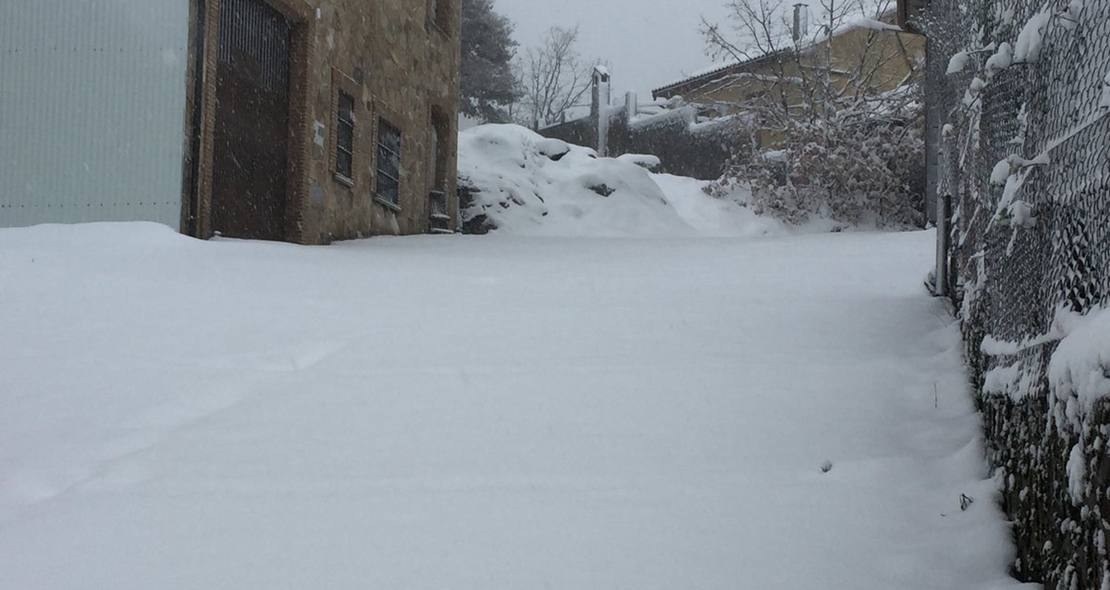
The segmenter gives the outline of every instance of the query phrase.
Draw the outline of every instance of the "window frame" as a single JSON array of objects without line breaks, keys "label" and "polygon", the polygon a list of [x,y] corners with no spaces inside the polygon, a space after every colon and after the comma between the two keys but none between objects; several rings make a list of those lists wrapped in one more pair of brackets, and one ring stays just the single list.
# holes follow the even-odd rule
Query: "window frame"
[{"label": "window frame", "polygon": [[446,114],[447,110],[436,104],[431,107],[429,114],[429,178],[430,190],[446,190],[448,183],[448,146],[447,142],[452,132],[452,127]]},{"label": "window frame", "polygon": [[[403,170],[402,160],[404,153],[404,133],[403,128],[384,116],[379,116],[377,120],[377,127],[375,135],[375,152],[376,160],[374,170],[374,200],[398,212],[401,208],[401,193]],[[396,136],[396,151],[391,150],[388,146],[383,143],[384,133],[391,130]],[[383,168],[386,162],[396,159],[397,164],[394,177]],[[392,200],[383,195],[384,184],[393,188],[394,199]],[[393,182],[383,183],[383,179]],[[396,157],[390,159],[391,154]]]},{"label": "window frame", "polygon": [[[334,180],[338,183],[350,188],[357,186],[359,177],[360,153],[366,149],[365,142],[360,142],[358,134],[362,86],[338,69],[332,67],[332,91],[331,102],[332,106],[331,123],[328,134],[330,143],[327,149],[329,169]],[[340,137],[341,115],[340,100],[343,95],[351,99],[350,119],[349,124],[351,129],[350,148],[350,175],[345,174],[340,169]],[[369,106],[363,108],[369,111]]]},{"label": "window frame", "polygon": [[453,0],[427,0],[426,5],[426,19],[425,23],[427,29],[435,29],[446,36],[450,37],[450,2]]},{"label": "window frame", "polygon": [[[354,183],[354,165],[356,122],[355,111],[357,102],[354,97],[341,88],[337,92],[336,116],[335,120],[336,132],[336,140],[334,146],[334,164],[333,171],[341,179]],[[345,111],[344,106],[345,98],[349,106]],[[344,129],[349,130],[344,141]],[[348,118],[343,118],[345,113]]]}]

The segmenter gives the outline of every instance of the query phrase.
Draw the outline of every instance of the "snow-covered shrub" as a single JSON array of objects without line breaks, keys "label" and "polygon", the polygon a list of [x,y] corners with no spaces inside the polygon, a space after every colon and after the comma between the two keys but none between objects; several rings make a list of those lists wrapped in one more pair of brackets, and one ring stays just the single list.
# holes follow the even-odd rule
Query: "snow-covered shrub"
[{"label": "snow-covered shrub", "polygon": [[759,157],[738,159],[710,189],[715,192],[725,192],[733,185],[746,183],[751,185],[752,206],[756,213],[770,215],[792,224],[804,223],[814,216],[826,217],[847,224],[872,224],[884,227],[919,226],[923,220],[924,158],[923,118],[918,105],[914,103],[897,116],[875,115],[862,110],[844,110],[831,117],[796,117],[788,119],[783,130],[784,144],[781,149],[766,151]]},{"label": "snow-covered shrub", "polygon": [[848,0],[827,5],[821,27],[810,33],[791,27],[785,4],[771,0],[736,0],[729,2],[726,22],[704,25],[702,31],[713,57],[738,63],[734,81],[736,98],[730,109],[748,115],[759,132],[759,146],[775,150],[746,160],[738,158],[712,189],[724,193],[731,184],[750,184],[755,210],[794,224],[818,215],[843,224],[875,225],[884,227],[919,226],[923,220],[924,173],[923,50],[902,38],[900,29],[886,22],[893,4]]}]

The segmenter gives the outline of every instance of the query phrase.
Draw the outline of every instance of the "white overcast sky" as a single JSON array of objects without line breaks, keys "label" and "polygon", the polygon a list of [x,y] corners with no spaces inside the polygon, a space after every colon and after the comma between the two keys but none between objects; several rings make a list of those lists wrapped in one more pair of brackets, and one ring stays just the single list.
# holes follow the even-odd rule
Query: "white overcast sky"
[{"label": "white overcast sky", "polygon": [[705,54],[703,41],[698,32],[700,16],[719,20],[724,13],[723,0],[494,0],[495,10],[515,23],[514,37],[522,48],[538,44],[544,32],[552,26],[579,26],[578,50],[585,57],[595,57],[610,62],[613,78],[613,95],[615,100],[627,90],[635,90],[643,101],[650,100],[650,91],[702,69],[712,61]]}]

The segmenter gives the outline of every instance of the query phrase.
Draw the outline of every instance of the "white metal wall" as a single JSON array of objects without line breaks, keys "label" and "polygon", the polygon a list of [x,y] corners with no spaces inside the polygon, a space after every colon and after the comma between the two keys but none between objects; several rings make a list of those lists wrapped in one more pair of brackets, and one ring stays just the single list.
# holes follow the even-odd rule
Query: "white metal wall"
[{"label": "white metal wall", "polygon": [[188,0],[0,0],[0,227],[23,226],[49,222],[120,221],[142,220],[162,222],[175,228],[180,226],[188,27]]}]

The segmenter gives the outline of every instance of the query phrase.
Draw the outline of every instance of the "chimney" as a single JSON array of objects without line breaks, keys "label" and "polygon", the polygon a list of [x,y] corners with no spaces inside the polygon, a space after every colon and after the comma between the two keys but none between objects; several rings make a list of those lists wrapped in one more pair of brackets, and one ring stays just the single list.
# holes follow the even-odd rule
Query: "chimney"
[{"label": "chimney", "polygon": [[608,68],[602,65],[596,65],[592,75],[592,108],[596,113],[600,107],[608,107],[611,101],[610,78],[610,74]]},{"label": "chimney", "polygon": [[797,42],[801,41],[808,33],[808,5],[803,3],[794,4],[793,25],[793,40]]},{"label": "chimney", "polygon": [[609,108],[611,99],[610,74],[607,67],[598,64],[594,69],[592,80],[591,116],[596,126],[596,141],[594,146],[599,156],[604,157],[608,155]]}]

